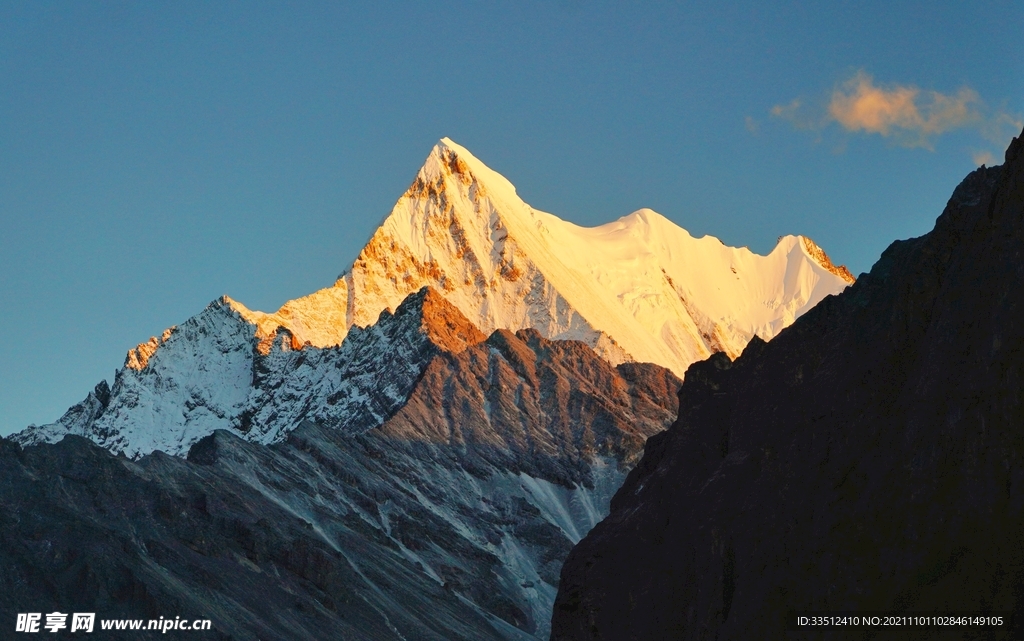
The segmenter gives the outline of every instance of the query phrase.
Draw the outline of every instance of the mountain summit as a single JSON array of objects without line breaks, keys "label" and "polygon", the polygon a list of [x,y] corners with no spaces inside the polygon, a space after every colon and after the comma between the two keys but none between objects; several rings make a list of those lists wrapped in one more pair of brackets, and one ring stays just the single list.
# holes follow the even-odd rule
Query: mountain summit
[{"label": "mountain summit", "polygon": [[371,325],[382,310],[394,310],[406,296],[426,285],[435,288],[485,333],[501,328],[514,330],[533,328],[549,339],[581,339],[614,363],[632,360],[658,363],[681,376],[690,363],[722,350],[734,358],[755,334],[767,340],[824,297],[842,290],[854,280],[845,267],[834,267],[824,252],[808,238],[784,235],[769,256],[759,256],[744,248],[729,248],[713,237],[696,238],[657,213],[646,208],[596,228],[583,228],[528,206],[517,194],[512,184],[447,137],[435,146],[413,182],[352,265],[331,287],[289,302],[273,314],[251,311],[236,303],[235,308],[267,337],[283,326],[301,341],[322,347],[340,344],[352,326]]}]

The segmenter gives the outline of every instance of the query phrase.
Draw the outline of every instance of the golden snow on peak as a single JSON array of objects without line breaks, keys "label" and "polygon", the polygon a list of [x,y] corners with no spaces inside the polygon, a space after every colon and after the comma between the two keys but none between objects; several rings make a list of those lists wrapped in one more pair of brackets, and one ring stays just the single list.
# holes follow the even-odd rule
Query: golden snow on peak
[{"label": "golden snow on peak", "polygon": [[139,344],[136,348],[129,350],[126,357],[125,366],[131,369],[138,370],[144,369],[148,363],[149,359],[158,349],[172,334],[176,328],[176,325],[164,330],[160,338],[155,337],[151,337],[147,342]]},{"label": "golden snow on peak", "polygon": [[819,247],[814,241],[805,236],[800,236],[805,250],[820,265],[827,270],[851,284],[855,282],[855,278],[845,265],[835,266],[824,250]]}]

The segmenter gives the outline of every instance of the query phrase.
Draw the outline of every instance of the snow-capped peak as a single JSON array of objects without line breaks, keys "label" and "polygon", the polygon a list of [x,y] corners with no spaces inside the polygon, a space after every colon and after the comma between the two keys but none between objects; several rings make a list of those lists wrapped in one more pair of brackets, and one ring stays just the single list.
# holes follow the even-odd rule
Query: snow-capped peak
[{"label": "snow-capped peak", "polygon": [[491,191],[502,192],[503,200],[514,200],[520,202],[514,186],[505,177],[489,168],[466,149],[445,136],[435,145],[417,176],[421,180],[428,183],[451,176],[467,184],[474,182],[484,185]]},{"label": "snow-capped peak", "polygon": [[257,336],[270,341],[280,326],[289,329],[297,345],[338,346],[353,326],[370,326],[383,310],[393,310],[408,294],[431,285],[482,330],[536,328],[546,337],[582,339],[612,361],[639,360],[662,364],[681,376],[689,364],[719,350],[736,356],[755,333],[767,340],[830,292],[838,292],[853,280],[845,268],[834,266],[819,246],[801,236],[785,236],[768,256],[759,256],[744,248],[729,248],[713,237],[696,238],[651,209],[641,209],[613,222],[593,228],[580,227],[530,207],[517,194],[513,184],[447,137],[434,146],[412,183],[350,267],[333,286],[289,302],[271,314],[251,310],[228,298],[233,309],[257,326]]}]

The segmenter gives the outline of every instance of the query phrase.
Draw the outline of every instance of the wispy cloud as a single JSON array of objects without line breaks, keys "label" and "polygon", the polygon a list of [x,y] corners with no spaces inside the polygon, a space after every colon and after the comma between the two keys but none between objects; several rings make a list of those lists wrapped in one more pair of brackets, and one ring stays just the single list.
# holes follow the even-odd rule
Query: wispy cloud
[{"label": "wispy cloud", "polygon": [[964,87],[952,96],[933,91],[923,94],[918,88],[911,86],[894,86],[888,89],[876,86],[870,76],[863,72],[859,72],[833,92],[828,107],[828,115],[848,131],[874,133],[887,137],[892,136],[901,144],[911,147],[919,146],[930,147],[930,139],[949,130],[980,122],[982,118],[977,109],[980,98],[976,92]]},{"label": "wispy cloud", "polygon": [[965,86],[952,94],[922,90],[912,85],[876,85],[871,75],[859,70],[849,79],[835,87],[824,103],[810,108],[799,99],[772,107],[771,115],[788,121],[797,128],[821,131],[835,123],[848,132],[880,135],[902,146],[933,149],[933,142],[939,136],[954,129],[974,128],[986,139],[1003,145],[1024,126],[1021,117],[1002,110],[990,110],[974,89]]}]

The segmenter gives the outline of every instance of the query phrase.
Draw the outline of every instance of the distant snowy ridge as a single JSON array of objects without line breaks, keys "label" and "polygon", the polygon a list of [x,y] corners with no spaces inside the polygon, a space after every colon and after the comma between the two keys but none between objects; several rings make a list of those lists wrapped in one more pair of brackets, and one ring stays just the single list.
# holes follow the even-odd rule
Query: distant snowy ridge
[{"label": "distant snowy ridge", "polygon": [[410,296],[394,313],[383,311],[378,322],[367,328],[354,328],[341,347],[298,349],[288,330],[277,331],[271,345],[256,335],[256,326],[241,316],[224,298],[214,301],[201,313],[149,343],[160,347],[145,354],[143,366],[139,367],[139,348],[131,351],[111,388],[104,382],[53,424],[29,427],[11,437],[24,445],[40,442],[57,442],[67,434],[87,437],[106,448],[133,457],[159,450],[183,457],[194,443],[218,429],[229,429],[256,443],[277,442],[306,419],[354,434],[378,426],[399,409],[431,358],[442,351],[454,353],[487,338],[441,297],[427,288]]}]

